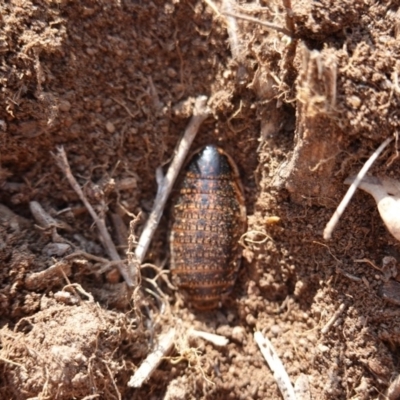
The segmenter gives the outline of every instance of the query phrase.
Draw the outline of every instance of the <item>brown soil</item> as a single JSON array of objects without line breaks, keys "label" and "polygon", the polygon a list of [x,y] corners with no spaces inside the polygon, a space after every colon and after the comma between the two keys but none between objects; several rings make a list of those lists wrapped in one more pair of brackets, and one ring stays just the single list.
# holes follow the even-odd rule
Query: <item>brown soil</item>
[{"label": "brown soil", "polygon": [[[400,366],[400,309],[380,295],[384,282],[396,282],[400,245],[386,230],[371,196],[358,191],[329,242],[324,241],[321,233],[346,189],[342,182],[350,174],[357,172],[374,149],[399,128],[400,19],[399,2],[293,0],[288,15],[280,0],[241,2],[236,11],[293,30],[293,39],[255,23],[238,21],[238,48],[232,50],[225,19],[209,6],[221,7],[221,1],[162,0],[124,1],[12,0],[0,4],[0,204],[0,398],[5,399],[74,399],[281,399],[279,389],[253,339],[254,330],[261,330],[273,343],[293,383],[303,374],[307,375],[311,399],[383,399]],[[245,191],[248,222],[243,264],[232,295],[219,310],[205,313],[195,312],[161,278],[156,281],[164,297],[154,296],[153,268],[143,268],[140,290],[135,292],[135,301],[126,301],[126,286],[102,269],[105,264],[81,255],[69,258],[70,253],[83,251],[106,259],[95,225],[51,155],[63,144],[74,175],[98,213],[105,215],[115,242],[124,254],[124,244],[111,221],[117,214],[128,227],[132,215],[142,214],[135,234],[139,234],[153,203],[157,188],[155,170],[168,162],[190,116],[195,96],[207,94],[213,115],[204,122],[192,148],[209,143],[217,144],[231,155],[239,167]],[[174,350],[141,389],[128,389],[127,382],[152,348],[158,335],[172,326],[182,327]],[[145,261],[168,270],[168,216],[166,212]],[[394,177],[400,173],[399,159],[392,143],[369,172]],[[35,200],[58,221],[57,233],[39,227],[28,206]],[[184,333],[190,327],[227,336],[229,344],[220,348],[201,339],[187,340]],[[61,261],[63,269],[47,281],[34,274],[45,270]],[[329,330],[322,329],[341,306],[343,310]],[[381,267],[386,256],[394,257],[389,271]]]}]

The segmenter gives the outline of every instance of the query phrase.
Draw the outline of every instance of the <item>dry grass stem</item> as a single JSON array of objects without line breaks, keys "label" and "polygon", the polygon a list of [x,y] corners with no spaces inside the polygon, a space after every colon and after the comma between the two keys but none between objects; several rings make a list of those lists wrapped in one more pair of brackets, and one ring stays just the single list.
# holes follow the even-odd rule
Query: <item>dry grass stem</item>
[{"label": "dry grass stem", "polygon": [[152,374],[156,369],[163,359],[169,352],[171,350],[174,343],[176,332],[175,328],[171,328],[167,333],[160,335],[158,342],[155,346],[152,352],[151,351],[138,369],[128,382],[128,386],[134,388],[140,388],[145,381],[150,378]]},{"label": "dry grass stem", "polygon": [[388,137],[370,157],[359,172],[339,205],[330,220],[327,224],[324,230],[323,236],[325,240],[331,239],[332,233],[342,215],[355,192],[360,183],[369,169],[382,152],[393,139],[393,137]]},{"label": "dry grass stem", "polygon": [[56,158],[57,163],[64,173],[73,189],[74,189],[92,217],[98,229],[102,239],[103,245],[110,258],[114,261],[121,261],[117,266],[127,285],[132,288],[134,284],[126,266],[123,264],[115,246],[108,231],[104,220],[98,216],[84,194],[81,188],[72,173],[70,168],[64,148],[60,147],[57,154],[52,156]]},{"label": "dry grass stem", "polygon": [[219,335],[210,333],[209,332],[199,331],[194,329],[190,329],[188,333],[189,337],[201,338],[215,345],[220,347],[225,346],[229,343],[229,340],[224,336]]},{"label": "dry grass stem", "polygon": [[207,5],[214,11],[217,16],[220,16],[221,14],[218,9],[218,8],[214,3],[212,0],[204,0]]},{"label": "dry grass stem", "polygon": [[268,365],[273,373],[275,381],[276,381],[280,391],[284,400],[296,400],[294,389],[291,383],[288,375],[282,363],[271,342],[260,332],[254,332],[254,338],[256,342],[259,347],[262,354]]},{"label": "dry grass stem", "polygon": [[[231,16],[226,16],[227,24],[227,28],[229,39],[231,51],[232,55],[234,59],[239,60],[243,56],[242,54],[238,37],[238,26],[236,20],[236,18]],[[222,5],[224,12],[226,15],[233,12],[232,5],[233,7],[234,0],[223,0]]]},{"label": "dry grass stem", "polygon": [[283,27],[264,21],[242,14],[238,14],[230,12],[223,12],[223,15],[234,18],[240,19],[258,24],[263,26],[269,29],[272,29],[276,31],[284,34],[289,37],[293,37],[293,34],[287,29]]}]

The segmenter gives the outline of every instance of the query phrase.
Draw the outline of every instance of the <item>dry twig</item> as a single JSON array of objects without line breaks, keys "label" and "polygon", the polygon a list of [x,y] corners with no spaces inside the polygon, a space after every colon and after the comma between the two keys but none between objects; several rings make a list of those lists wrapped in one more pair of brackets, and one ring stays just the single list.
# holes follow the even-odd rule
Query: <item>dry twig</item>
[{"label": "dry twig", "polygon": [[30,210],[35,220],[42,229],[50,231],[52,235],[52,242],[57,243],[69,242],[59,235],[56,228],[65,229],[71,232],[72,231],[71,227],[67,224],[63,222],[55,220],[52,216],[43,209],[39,202],[35,201],[31,201],[29,204]]},{"label": "dry twig", "polygon": [[259,347],[261,352],[270,368],[273,373],[275,379],[280,390],[284,400],[296,400],[294,389],[291,383],[288,375],[282,363],[271,342],[260,332],[254,332],[254,338]]},{"label": "dry twig", "polygon": [[321,330],[321,333],[325,335],[328,332],[335,322],[344,311],[345,309],[345,305],[346,304],[342,303],[333,315]]},{"label": "dry twig", "polygon": [[108,372],[111,379],[110,379],[116,392],[118,400],[121,400],[121,395],[120,391],[119,391],[115,381],[116,379],[114,377],[108,364],[105,360],[102,360]]},{"label": "dry twig", "polygon": [[379,147],[370,157],[359,172],[349,188],[346,194],[337,208],[334,213],[330,220],[327,224],[324,230],[323,236],[325,240],[329,240],[335,227],[360,183],[369,169],[381,153],[386,147],[394,138],[390,137],[385,140]]},{"label": "dry twig", "polygon": [[103,264],[115,264],[115,262],[110,262],[108,259],[91,254],[84,251],[74,251],[76,252],[70,254],[65,257],[65,259],[72,259],[76,257],[84,257],[87,259],[91,260],[96,261]]},{"label": "dry twig", "polygon": [[70,184],[86,207],[93,219],[99,231],[104,246],[110,258],[114,261],[121,261],[117,266],[128,286],[132,288],[134,285],[133,281],[126,267],[121,260],[119,255],[108,231],[104,220],[98,216],[84,194],[81,188],[72,173],[70,168],[64,148],[60,147],[58,150],[58,154],[53,155],[57,162],[57,163],[64,173]]},{"label": "dry twig", "polygon": [[148,354],[147,358],[143,361],[141,365],[135,373],[128,382],[128,386],[134,388],[140,388],[145,381],[149,378],[161,362],[163,358],[168,354],[172,347],[174,343],[176,332],[175,328],[171,328],[168,332],[160,336],[158,342],[151,353]]},{"label": "dry twig", "polygon": [[31,201],[29,204],[30,210],[35,220],[39,225],[41,227],[45,229],[49,229],[53,227],[57,227],[58,226],[58,222],[46,212],[45,211],[40,204],[36,201]]},{"label": "dry twig", "polygon": [[294,34],[295,30],[295,27],[293,19],[293,12],[291,2],[291,0],[282,0],[282,2],[286,10],[286,24],[288,29]]},{"label": "dry twig", "polygon": [[199,96],[196,100],[192,117],[179,144],[174,157],[168,170],[157,193],[153,209],[150,214],[139,240],[135,252],[136,259],[138,264],[142,263],[153,235],[157,227],[173,185],[179,173],[190,147],[199,129],[202,122],[210,115],[210,111],[207,106],[207,97],[203,96]]}]

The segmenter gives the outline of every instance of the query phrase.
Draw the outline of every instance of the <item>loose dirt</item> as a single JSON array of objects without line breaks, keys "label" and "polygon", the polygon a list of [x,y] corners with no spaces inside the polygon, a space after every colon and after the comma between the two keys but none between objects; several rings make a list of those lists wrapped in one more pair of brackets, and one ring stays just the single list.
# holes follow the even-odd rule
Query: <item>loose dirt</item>
[{"label": "loose dirt", "polygon": [[[400,308],[382,297],[383,284],[397,282],[400,245],[386,230],[371,196],[358,191],[328,243],[323,240],[322,231],[347,188],[343,183],[347,176],[356,173],[374,150],[399,128],[400,19],[399,2],[306,0],[237,2],[234,11],[289,29],[292,37],[259,24],[236,19],[236,32],[219,11],[223,7],[219,0],[115,1],[12,1],[0,4],[0,383],[1,399],[281,399],[278,387],[253,339],[254,330],[260,330],[272,341],[293,383],[300,377],[309,383],[304,399],[395,399],[400,396],[386,392],[399,370]],[[168,210],[164,216],[142,268],[140,286],[129,299],[125,284],[111,270],[94,223],[52,156],[60,145],[65,147],[72,171],[96,211],[104,217],[124,259],[129,222],[140,214],[134,233],[139,236],[157,191],[156,168],[166,167],[191,115],[195,97],[207,95],[212,114],[203,124],[192,149],[211,143],[221,146],[237,162],[244,187],[248,214],[248,231],[243,240],[243,264],[232,294],[217,311],[203,313],[192,310],[169,283]],[[180,328],[174,349],[140,390],[128,388],[127,383],[156,342],[158,335],[173,326]],[[372,175],[399,176],[400,168],[396,139],[368,172]],[[43,229],[33,217],[28,203],[36,200],[57,222],[57,228]],[[221,347],[186,335],[189,327],[226,336],[230,344]],[[39,274],[52,267],[56,271],[49,280]]]}]

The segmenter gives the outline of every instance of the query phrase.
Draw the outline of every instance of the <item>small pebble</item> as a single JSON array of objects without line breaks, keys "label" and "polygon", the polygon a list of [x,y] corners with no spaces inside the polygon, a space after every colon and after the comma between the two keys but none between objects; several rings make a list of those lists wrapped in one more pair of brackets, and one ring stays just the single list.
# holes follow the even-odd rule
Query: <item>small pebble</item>
[{"label": "small pebble", "polygon": [[95,55],[97,52],[97,50],[93,48],[87,48],[86,51],[87,54],[91,56]]},{"label": "small pebble", "polygon": [[109,133],[114,133],[115,131],[115,127],[113,123],[109,121],[106,124],[106,128]]},{"label": "small pebble", "polygon": [[63,243],[49,243],[43,248],[42,253],[48,256],[61,256],[65,254],[71,247],[69,244]]},{"label": "small pebble", "polygon": [[143,41],[144,45],[148,48],[149,46],[150,48],[152,44],[152,40],[149,38],[144,38]]},{"label": "small pebble", "polygon": [[254,281],[250,281],[249,284],[247,291],[247,293],[250,297],[252,295],[256,296],[260,295],[260,289],[259,289]]},{"label": "small pebble", "polygon": [[253,326],[256,324],[256,319],[252,314],[248,314],[246,317],[246,321],[248,325]]},{"label": "small pebble", "polygon": [[71,103],[70,102],[66,100],[62,100],[61,102],[60,100],[59,106],[59,110],[63,112],[67,112],[70,111],[71,107]]},{"label": "small pebble", "polygon": [[220,335],[227,337],[230,337],[232,334],[232,328],[230,326],[226,325],[221,325],[223,326],[218,327],[216,331],[217,334]]},{"label": "small pebble", "polygon": [[235,326],[232,330],[231,336],[233,340],[238,341],[236,342],[242,343],[245,341],[246,337],[246,333],[244,328],[240,326]]},{"label": "small pebble", "polygon": [[273,325],[272,327],[271,325],[270,332],[272,336],[277,337],[281,334],[282,331],[279,325]]},{"label": "small pebble", "polygon": [[167,70],[167,74],[170,78],[174,78],[178,75],[177,74],[176,70],[172,68],[168,68]]},{"label": "small pebble", "polygon": [[347,102],[351,107],[356,109],[359,108],[362,103],[361,99],[359,97],[355,96],[349,96],[351,97],[347,98]]},{"label": "small pebble", "polygon": [[298,340],[298,344],[306,348],[308,347],[308,343],[306,339],[305,338],[301,338]]},{"label": "small pebble", "polygon": [[325,353],[329,351],[330,350],[329,347],[320,343],[318,346],[318,350],[322,353]]},{"label": "small pebble", "polygon": [[283,355],[283,359],[284,358],[287,360],[292,360],[293,358],[293,353],[291,351],[287,350]]}]

